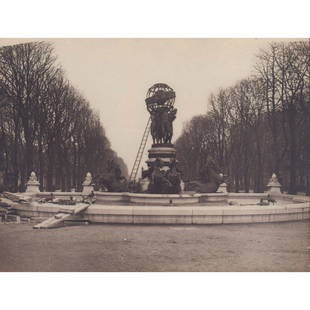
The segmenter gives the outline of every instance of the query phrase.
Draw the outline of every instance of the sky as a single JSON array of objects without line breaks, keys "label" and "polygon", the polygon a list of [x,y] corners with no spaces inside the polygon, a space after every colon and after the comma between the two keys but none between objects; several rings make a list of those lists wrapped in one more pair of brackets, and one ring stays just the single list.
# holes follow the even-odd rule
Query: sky
[{"label": "sky", "polygon": [[[208,106],[208,99],[211,93],[215,93],[221,88],[232,86],[243,78],[247,78],[254,73],[253,68],[260,50],[267,48],[270,42],[286,41],[290,39],[101,39],[0,39],[0,46],[38,40],[44,40],[52,43],[59,63],[63,68],[68,79],[83,95],[90,103],[91,107],[100,113],[101,120],[112,147],[125,162],[130,172],[136,156],[149,115],[146,109],[145,100],[148,89],[155,83],[165,83],[172,87],[176,93],[175,106],[178,110],[176,119],[174,123],[174,141],[181,135],[183,127],[193,116],[207,112]],[[151,147],[150,136],[145,151]]]}]

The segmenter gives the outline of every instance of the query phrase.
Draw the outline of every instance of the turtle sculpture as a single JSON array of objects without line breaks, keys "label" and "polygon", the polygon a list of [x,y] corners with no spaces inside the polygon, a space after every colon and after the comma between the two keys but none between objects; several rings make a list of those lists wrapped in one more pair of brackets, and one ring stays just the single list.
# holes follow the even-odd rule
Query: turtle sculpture
[{"label": "turtle sculpture", "polygon": [[176,167],[176,163],[174,162],[171,163],[170,169],[166,170],[162,169],[162,162],[158,157],[153,164],[152,170],[150,172],[150,182],[148,191],[151,193],[164,194],[170,194],[179,193],[181,190],[180,184],[181,182],[180,174]]}]

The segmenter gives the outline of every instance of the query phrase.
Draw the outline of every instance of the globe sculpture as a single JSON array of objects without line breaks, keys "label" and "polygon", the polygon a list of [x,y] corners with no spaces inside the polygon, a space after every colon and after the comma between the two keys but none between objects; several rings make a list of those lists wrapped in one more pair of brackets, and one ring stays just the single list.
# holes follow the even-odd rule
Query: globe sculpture
[{"label": "globe sculpture", "polygon": [[174,107],[175,97],[175,93],[172,88],[165,84],[159,83],[154,85],[148,90],[146,100],[145,100],[148,112],[150,113],[151,119],[151,133],[153,140],[153,145],[166,144],[171,144],[171,140],[173,135],[173,128],[172,123],[176,117],[176,113],[177,111]]},{"label": "globe sculpture", "polygon": [[151,113],[152,111],[156,111],[158,107],[163,106],[168,107],[169,109],[173,108],[173,107],[175,100],[175,93],[173,89],[166,84],[160,83],[156,83],[158,84],[155,84],[148,90],[147,95],[145,102],[146,102],[148,111]]},{"label": "globe sculpture", "polygon": [[153,141],[152,147],[148,152],[148,159],[146,162],[148,166],[148,169],[142,172],[142,179],[147,179],[148,187],[147,191],[151,193],[161,194],[165,194],[169,193],[173,194],[181,192],[180,183],[180,174],[177,169],[176,154],[175,148],[171,142],[173,134],[173,122],[176,117],[177,109],[174,108],[174,104],[176,95],[173,89],[167,85],[162,83],[159,83],[154,85],[149,89],[145,100],[147,109],[150,114],[151,120],[151,128],[150,128]]}]

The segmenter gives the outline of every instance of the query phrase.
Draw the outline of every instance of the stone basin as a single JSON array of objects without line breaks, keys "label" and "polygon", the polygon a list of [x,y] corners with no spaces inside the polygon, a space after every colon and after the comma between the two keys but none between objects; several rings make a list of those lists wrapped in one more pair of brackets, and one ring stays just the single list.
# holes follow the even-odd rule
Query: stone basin
[{"label": "stone basin", "polygon": [[[95,192],[96,202],[89,207],[80,218],[91,223],[116,223],[139,224],[217,224],[240,223],[260,223],[305,220],[309,219],[310,211],[310,197],[286,195],[282,194],[273,197],[277,203],[264,206],[257,205],[260,199],[268,197],[266,193],[256,194],[251,193],[247,194],[243,193],[226,193],[170,195]],[[31,198],[32,202],[26,202],[18,205],[18,213],[22,216],[29,216],[46,217],[53,216],[59,212],[64,206],[50,203],[39,203],[38,200],[44,198],[49,197],[52,193],[44,193],[40,193],[32,194]],[[69,199],[72,197],[77,200],[83,199],[82,193],[74,192],[53,192],[55,198]]]}]

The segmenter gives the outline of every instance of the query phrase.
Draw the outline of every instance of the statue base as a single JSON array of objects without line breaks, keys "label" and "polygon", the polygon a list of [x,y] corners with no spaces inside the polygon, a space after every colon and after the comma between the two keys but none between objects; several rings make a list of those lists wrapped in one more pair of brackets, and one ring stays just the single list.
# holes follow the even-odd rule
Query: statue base
[{"label": "statue base", "polygon": [[35,193],[40,192],[39,188],[40,184],[38,183],[27,183],[26,186],[27,186],[26,188],[26,192],[31,192]]},{"label": "statue base", "polygon": [[155,145],[152,145],[152,147],[148,152],[148,159],[146,162],[149,168],[150,167],[151,167],[154,162],[158,159],[160,159],[162,163],[163,166],[170,167],[171,163],[176,160],[176,151],[173,145],[171,144],[159,144]]},{"label": "statue base", "polygon": [[267,193],[270,194],[281,194],[281,185],[279,184],[269,184],[267,185],[268,189]]},{"label": "statue base", "polygon": [[275,173],[273,173],[272,176],[269,181],[267,185],[267,193],[270,194],[281,194],[281,184],[279,182]]},{"label": "statue base", "polygon": [[83,188],[82,195],[89,195],[93,190],[94,192],[94,186],[92,185],[83,185]]},{"label": "statue base", "polygon": [[215,192],[220,193],[227,193],[227,184],[225,183],[221,183],[219,186],[217,191]]},{"label": "statue base", "polygon": [[157,144],[152,146],[152,148],[148,152],[148,160],[146,161],[148,169],[142,172],[143,183],[139,182],[145,191],[147,185],[147,191],[154,194],[177,194],[181,192],[181,181],[180,174],[176,168],[176,150],[172,144]]},{"label": "statue base", "polygon": [[141,179],[139,183],[140,183],[141,187],[141,192],[145,193],[146,192],[147,192],[149,187],[150,181],[148,178],[143,178],[145,179]]}]

